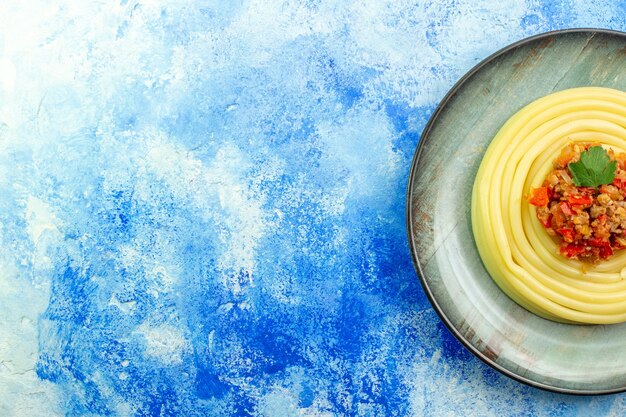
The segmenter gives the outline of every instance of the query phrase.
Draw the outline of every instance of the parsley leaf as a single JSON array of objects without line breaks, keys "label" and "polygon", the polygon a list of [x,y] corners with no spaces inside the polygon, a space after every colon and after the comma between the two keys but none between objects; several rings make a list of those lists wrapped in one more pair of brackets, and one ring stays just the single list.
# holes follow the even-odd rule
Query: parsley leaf
[{"label": "parsley leaf", "polygon": [[572,174],[572,179],[575,186],[596,187],[605,184],[609,184],[613,182],[615,176],[616,166],[616,160],[611,161],[605,149],[600,146],[593,146],[581,153],[580,160],[568,165],[569,169]]}]

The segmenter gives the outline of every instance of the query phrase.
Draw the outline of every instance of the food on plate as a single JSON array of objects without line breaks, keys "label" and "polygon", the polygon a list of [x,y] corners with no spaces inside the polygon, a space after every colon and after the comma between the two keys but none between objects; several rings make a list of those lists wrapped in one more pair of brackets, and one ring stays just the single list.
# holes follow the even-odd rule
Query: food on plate
[{"label": "food on plate", "polygon": [[536,100],[513,115],[498,132],[485,153],[475,180],[472,196],[472,226],[476,243],[485,267],[495,282],[509,297],[528,310],[544,318],[561,322],[605,324],[626,321],[626,249],[626,182],[626,93],[612,89],[596,87],[585,87],[560,91]]}]

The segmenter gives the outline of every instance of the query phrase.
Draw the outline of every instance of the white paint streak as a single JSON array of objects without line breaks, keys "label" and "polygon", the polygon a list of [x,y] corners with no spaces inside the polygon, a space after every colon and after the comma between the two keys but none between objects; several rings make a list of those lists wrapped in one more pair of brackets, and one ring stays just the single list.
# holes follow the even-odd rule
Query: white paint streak
[{"label": "white paint streak", "polygon": [[48,231],[57,236],[59,236],[58,225],[58,221],[52,211],[51,207],[41,200],[33,196],[29,196],[26,203],[26,213],[27,229],[32,242],[36,245],[39,241],[42,234]]},{"label": "white paint streak", "polygon": [[189,343],[186,339],[180,327],[167,324],[163,324],[153,327],[144,322],[136,331],[144,337],[146,344],[146,354],[153,357],[157,358],[166,365],[174,365],[182,363],[182,358],[185,352],[191,348]]},{"label": "white paint streak", "polygon": [[126,314],[127,314],[131,313],[136,305],[136,301],[133,300],[131,301],[122,302],[118,300],[118,298],[114,295],[113,294],[111,298],[109,301],[109,305],[115,306],[116,307],[121,311]]},{"label": "white paint streak", "polygon": [[34,370],[38,355],[38,318],[46,308],[50,295],[49,285],[34,286],[20,274],[19,270],[7,260],[0,257],[0,332],[1,336],[0,341],[0,415],[6,416],[25,417],[45,415],[50,416],[63,416],[58,400],[60,393],[55,385],[47,381],[40,381]]},{"label": "white paint streak", "polygon": [[[247,172],[250,165],[248,158],[234,146],[227,144],[221,147],[210,165],[205,165],[195,157],[193,153],[169,142],[162,136],[148,143],[149,150],[145,160],[146,167],[164,181],[176,196],[190,202],[192,208],[199,209],[205,220],[216,227],[220,241],[218,265],[223,272],[223,282],[235,293],[240,293],[243,284],[251,284],[256,263],[256,251],[259,241],[265,234],[269,226],[263,207],[263,197],[250,188]],[[244,276],[250,281],[242,283],[240,276]],[[219,208],[214,205],[219,202]]]},{"label": "white paint streak", "polygon": [[13,92],[15,87],[16,75],[17,70],[14,64],[8,59],[4,58],[5,59],[0,59],[0,89],[4,90],[5,92],[9,93]]}]

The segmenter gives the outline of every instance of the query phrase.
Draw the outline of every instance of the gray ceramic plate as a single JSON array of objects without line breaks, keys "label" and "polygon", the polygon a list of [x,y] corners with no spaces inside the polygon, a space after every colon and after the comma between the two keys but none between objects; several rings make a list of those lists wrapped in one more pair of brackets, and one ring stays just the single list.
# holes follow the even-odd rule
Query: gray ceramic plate
[{"label": "gray ceramic plate", "polygon": [[582,86],[604,86],[626,91],[626,34],[601,30],[568,30],[544,34],[523,40],[492,55],[473,69],[459,81],[442,101],[424,130],[411,169],[407,199],[407,226],[413,259],[425,291],[443,321],[460,341],[479,358],[508,376],[537,387],[565,393],[590,394],[610,393],[626,390],[626,324],[600,326],[559,324],[535,316],[511,301],[492,281],[482,264],[473,240],[470,218],[471,191],[475,175],[485,150],[503,123],[518,110],[535,99],[563,89]]}]

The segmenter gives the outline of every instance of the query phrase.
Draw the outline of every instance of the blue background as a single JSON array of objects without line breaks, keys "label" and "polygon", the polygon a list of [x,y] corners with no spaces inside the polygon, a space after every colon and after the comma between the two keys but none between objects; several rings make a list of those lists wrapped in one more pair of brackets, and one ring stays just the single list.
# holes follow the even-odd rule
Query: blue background
[{"label": "blue background", "polygon": [[535,390],[500,375],[468,353],[443,326],[422,291],[412,265],[405,231],[405,191],[410,165],[422,129],[446,91],[474,64],[513,41],[544,31],[572,27],[626,28],[625,3],[609,1],[398,1],[394,0],[320,1],[43,1],[0,3],[0,334],[0,414],[20,416],[232,416],[406,416],[523,416],[622,415],[625,396],[573,397]]}]

